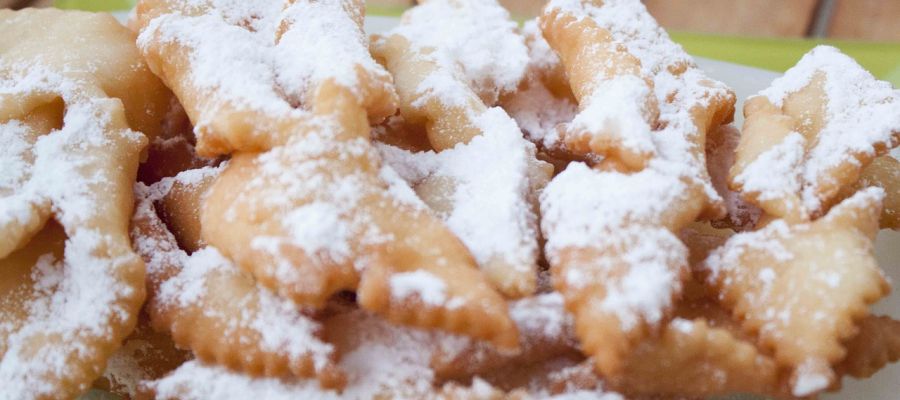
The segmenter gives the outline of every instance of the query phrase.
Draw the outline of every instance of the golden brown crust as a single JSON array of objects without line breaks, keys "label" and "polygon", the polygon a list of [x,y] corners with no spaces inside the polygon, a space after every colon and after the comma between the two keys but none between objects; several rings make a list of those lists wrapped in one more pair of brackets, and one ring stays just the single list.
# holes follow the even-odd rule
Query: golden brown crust
[{"label": "golden brown crust", "polygon": [[[150,296],[147,308],[154,329],[170,333],[174,342],[183,348],[190,349],[198,359],[257,376],[283,376],[287,374],[303,377],[316,377],[327,387],[341,386],[344,377],[333,365],[329,358],[330,346],[320,342],[314,337],[316,326],[301,310],[285,308],[251,278],[230,265],[219,266],[214,264],[228,262],[212,250],[205,248],[203,260],[194,260],[180,249],[174,238],[156,214],[150,200],[143,200],[138,209],[133,222],[133,237],[139,252],[148,263]],[[313,334],[304,342],[297,343],[288,341],[273,348],[273,341],[279,341],[279,335],[296,335],[295,340],[302,341],[308,330]],[[187,293],[173,294],[173,290],[183,292]],[[310,347],[297,349],[297,345]]]},{"label": "golden brown crust", "polygon": [[708,281],[717,289],[723,305],[739,319],[747,332],[758,336],[762,348],[772,350],[778,363],[793,370],[791,384],[795,395],[802,396],[821,389],[834,382],[832,364],[845,357],[846,351],[841,343],[856,332],[856,323],[868,314],[867,306],[886,294],[889,288],[874,258],[872,241],[877,230],[877,219],[880,212],[880,195],[870,190],[861,192],[833,208],[825,217],[808,224],[791,225],[779,220],[756,232],[734,235],[722,248],[715,250],[705,263],[709,276]]},{"label": "golden brown crust", "polygon": [[[0,303],[15,304],[17,311],[0,310],[0,321],[19,320],[0,329],[0,375],[6,395],[18,398],[69,398],[83,391],[101,374],[103,365],[134,327],[144,296],[144,265],[131,248],[127,233],[133,202],[131,190],[146,137],[134,130],[139,129],[151,137],[159,133],[161,117],[170,95],[142,61],[134,45],[134,35],[109,16],[54,10],[1,11],[0,22],[0,133],[5,143],[22,145],[4,148],[4,161],[12,161],[4,177],[13,176],[0,187],[0,207],[13,213],[0,216],[0,261],[5,289],[0,295]],[[94,40],[72,47],[72,40],[89,36]]]}]

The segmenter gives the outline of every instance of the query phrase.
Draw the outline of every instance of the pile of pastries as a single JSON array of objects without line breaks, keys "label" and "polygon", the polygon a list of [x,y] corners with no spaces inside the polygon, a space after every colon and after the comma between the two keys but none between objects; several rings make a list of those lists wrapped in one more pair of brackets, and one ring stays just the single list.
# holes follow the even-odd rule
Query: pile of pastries
[{"label": "pile of pastries", "polygon": [[140,0],[126,28],[107,15],[55,10],[0,11],[0,399],[72,399],[94,387],[131,399],[696,399],[739,393],[800,400],[839,389],[843,377],[867,377],[900,357],[900,321],[868,311],[891,288],[873,253],[878,229],[900,229],[900,163],[888,153],[900,143],[900,93],[833,47],[816,47],[768,88],[745,101],[743,127],[732,126],[736,99],[733,90],[706,75],[651,17],[639,0],[551,0],[537,19],[519,26],[495,0],[427,0],[407,11],[394,29],[371,37],[365,33],[363,0]]}]

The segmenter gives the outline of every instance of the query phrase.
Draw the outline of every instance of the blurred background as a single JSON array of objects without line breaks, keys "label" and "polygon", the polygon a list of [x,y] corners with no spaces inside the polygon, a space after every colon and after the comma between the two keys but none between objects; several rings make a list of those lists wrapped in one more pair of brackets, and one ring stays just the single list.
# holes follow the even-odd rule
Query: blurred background
[{"label": "blurred background", "polygon": [[[900,42],[900,0],[643,0],[650,11],[664,27],[678,31],[764,37],[810,37],[859,40]],[[50,6],[56,3],[95,3],[99,6],[109,7],[120,4],[130,4],[131,0],[0,0],[0,7]],[[524,19],[538,14],[546,0],[500,0],[516,17]],[[367,0],[370,6],[386,8],[403,8],[414,4],[416,0]]]},{"label": "blurred background", "polygon": [[[839,39],[886,41],[900,42],[900,0],[643,0],[649,10],[665,28],[679,31],[763,37],[823,37]],[[115,7],[119,4],[131,4],[131,0],[0,0],[0,8],[18,8],[30,6],[49,6],[55,3],[93,3],[101,7]],[[546,0],[500,0],[515,16],[521,19],[533,17],[539,13]],[[385,8],[404,8],[415,4],[415,0],[367,0],[370,6]]]},{"label": "blurred background", "polygon": [[[643,0],[649,10],[664,27],[668,29],[673,39],[693,55],[777,71],[784,71],[815,45],[824,43],[838,47],[878,77],[892,82],[896,87],[900,87],[900,0]],[[121,11],[130,9],[136,0],[0,0],[0,8],[8,7],[51,6],[99,11]],[[416,0],[367,0],[368,15],[395,17],[414,4]],[[534,17],[539,13],[546,0],[498,0],[520,21]]]},{"label": "blurred background", "polygon": [[[681,31],[769,37],[826,37],[830,38],[887,41],[900,41],[900,0],[643,0],[649,10],[665,28]],[[521,18],[527,18],[540,12],[545,0],[500,0],[512,13]],[[371,4],[401,7],[413,4],[413,0],[368,0]]]}]

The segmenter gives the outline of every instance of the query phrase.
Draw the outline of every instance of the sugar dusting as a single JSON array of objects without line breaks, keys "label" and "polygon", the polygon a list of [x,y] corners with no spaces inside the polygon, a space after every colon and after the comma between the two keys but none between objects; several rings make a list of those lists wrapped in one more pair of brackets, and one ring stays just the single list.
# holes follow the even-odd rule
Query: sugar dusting
[{"label": "sugar dusting", "polygon": [[[436,76],[429,77],[421,87],[444,88],[448,82],[459,80],[481,93],[484,101],[489,104],[496,102],[500,94],[514,91],[524,76],[528,56],[524,40],[517,32],[516,23],[510,19],[508,12],[495,1],[473,0],[458,0],[454,1],[433,1],[425,2],[405,12],[401,24],[389,33],[407,37],[416,51],[425,54],[446,70],[455,72],[459,79],[449,79]],[[432,89],[438,97],[451,99],[455,96]]]},{"label": "sugar dusting", "polygon": [[560,67],[560,60],[543,37],[536,20],[529,20],[523,26],[522,33],[526,38],[529,50],[528,71],[525,84],[521,85],[518,91],[504,98],[502,106],[519,125],[527,139],[546,149],[555,149],[562,145],[558,125],[572,120],[577,112],[577,105],[571,98],[556,96],[541,79],[541,75]]},{"label": "sugar dusting", "polygon": [[125,280],[124,274],[140,263],[135,254],[122,248],[129,243],[125,232],[97,230],[96,223],[111,205],[97,195],[119,179],[121,170],[96,168],[104,163],[96,155],[99,150],[120,151],[123,157],[136,157],[147,140],[142,134],[126,129],[117,128],[116,121],[121,121],[121,103],[115,100],[92,96],[95,92],[94,82],[59,75],[40,65],[25,64],[15,65],[4,64],[5,73],[0,80],[0,96],[28,98],[36,93],[56,94],[66,103],[66,110],[61,129],[40,136],[32,143],[23,140],[28,130],[23,124],[15,122],[0,123],[0,158],[4,177],[0,179],[0,226],[21,225],[34,217],[30,214],[40,208],[49,208],[56,220],[68,230],[63,259],[44,254],[32,272],[35,297],[25,304],[28,318],[22,326],[15,326],[10,319],[0,316],[0,329],[3,333],[5,352],[0,360],[0,381],[5,395],[11,398],[33,398],[55,395],[60,382],[87,371],[78,369],[79,363],[93,362],[113,333],[113,326],[120,326],[132,316],[134,311],[125,307],[139,295],[140,288]]},{"label": "sugar dusting", "polygon": [[[831,225],[834,218],[842,218],[876,207],[884,195],[882,189],[873,187],[860,191],[836,206],[820,220],[809,223],[790,224],[783,220],[773,220],[758,230],[734,234],[720,247],[712,251],[700,267],[705,273],[708,284],[717,288],[722,298],[732,298],[735,315],[751,321],[764,342],[776,342],[775,355],[786,354],[792,351],[803,351],[803,357],[795,367],[791,384],[792,393],[799,397],[811,395],[828,387],[833,383],[834,375],[820,344],[797,343],[805,337],[833,338],[836,344],[840,336],[836,320],[843,318],[851,319],[860,315],[866,303],[877,299],[878,295],[867,294],[862,279],[877,282],[881,275],[873,258],[871,244],[861,237],[850,239],[840,235],[861,235],[852,224]],[[833,237],[843,237],[838,242]],[[831,313],[822,313],[827,308]]]},{"label": "sugar dusting", "polygon": [[391,238],[377,227],[367,213],[360,211],[363,202],[387,188],[388,199],[397,207],[415,199],[401,189],[378,180],[380,176],[391,178],[391,172],[381,168],[373,173],[368,169],[381,163],[368,138],[342,138],[343,132],[335,124],[324,119],[317,129],[259,155],[252,161],[257,173],[249,179],[226,210],[223,217],[232,220],[240,213],[252,215],[282,215],[281,220],[271,222],[279,227],[279,231],[255,237],[249,244],[253,249],[270,254],[277,264],[276,272],[283,282],[303,282],[296,259],[289,249],[302,249],[310,259],[338,263],[353,261],[356,268],[363,269],[365,261],[355,255],[362,246],[383,243]]},{"label": "sugar dusting", "polygon": [[[876,156],[876,150],[900,144],[900,91],[893,89],[890,83],[878,80],[851,58],[831,46],[818,46],[808,53],[781,77],[772,82],[771,86],[757,94],[765,97],[777,107],[781,107],[788,96],[805,88],[818,76],[824,77],[823,88],[825,93],[824,124],[812,143],[801,140],[804,153],[799,166],[795,156],[773,159],[768,152],[750,164],[742,179],[746,182],[763,182],[780,176],[773,169],[781,172],[789,170],[797,171],[802,188],[798,188],[795,181],[790,189],[801,197],[804,207],[809,211],[820,210],[823,200],[819,195],[822,186],[833,184],[828,175],[832,169],[844,163],[858,164],[857,154]],[[765,196],[776,197],[782,195],[771,186],[756,187]]]},{"label": "sugar dusting", "polygon": [[390,292],[393,297],[399,299],[403,299],[414,296],[418,297],[423,302],[430,305],[441,306],[448,302],[446,291],[446,284],[438,277],[426,271],[420,270],[410,272],[394,274],[391,278],[390,283]]},{"label": "sugar dusting", "polygon": [[[150,384],[159,399],[176,399],[184,400],[214,398],[223,399],[241,399],[259,396],[269,399],[315,398],[320,399],[368,399],[383,396],[406,399],[440,397],[441,389],[433,386],[435,376],[434,363],[451,363],[464,353],[475,363],[485,358],[498,356],[489,344],[475,343],[470,339],[437,331],[427,331],[392,324],[359,309],[336,317],[329,322],[346,345],[339,367],[348,373],[350,380],[347,387],[340,393],[322,388],[313,380],[254,378],[232,372],[220,367],[207,365],[191,360],[169,375]],[[548,293],[510,303],[510,312],[524,338],[536,342],[551,340],[557,342],[571,336],[571,318],[564,310],[562,298],[558,293]],[[466,389],[469,396],[491,392],[484,382],[476,379],[471,388]],[[595,399],[620,399],[609,392],[606,397],[599,396]],[[202,386],[195,382],[206,382]]]},{"label": "sugar dusting", "polygon": [[530,203],[536,184],[530,174],[536,162],[534,145],[524,140],[516,124],[500,108],[492,108],[477,117],[475,121],[483,133],[469,142],[441,152],[412,152],[384,144],[378,146],[386,162],[414,187],[426,180],[447,179],[449,187],[450,212],[441,216],[451,230],[460,237],[473,254],[481,266],[496,258],[525,272],[532,270],[538,252],[537,233],[537,218]]},{"label": "sugar dusting", "polygon": [[551,265],[559,264],[561,254],[568,249],[601,246],[613,252],[616,256],[598,257],[587,265],[577,265],[570,269],[566,278],[567,284],[575,287],[596,282],[610,272],[627,265],[627,272],[618,279],[609,281],[606,296],[600,303],[601,308],[616,315],[624,327],[631,327],[641,320],[658,323],[662,316],[662,311],[670,307],[673,296],[680,291],[680,276],[672,266],[684,266],[687,255],[687,249],[670,230],[657,226],[672,204],[678,204],[688,196],[684,182],[649,168],[634,174],[595,171],[580,163],[573,163],[550,183],[541,195],[542,213],[542,228],[548,240],[545,248]]},{"label": "sugar dusting", "polygon": [[[711,79],[698,68],[693,60],[678,44],[674,43],[638,0],[605,0],[600,7],[581,0],[551,0],[546,7],[569,13],[578,19],[589,18],[600,27],[610,32],[613,44],[621,46],[640,61],[641,76],[653,81],[652,90],[659,107],[659,127],[653,127],[653,133],[649,136],[660,159],[675,163],[667,167],[677,166],[677,173],[703,186],[711,202],[720,202],[721,198],[706,178],[706,167],[700,138],[706,133],[698,131],[691,114],[695,108],[711,107],[713,99],[727,99],[734,96],[723,83]],[[643,104],[644,92],[637,87],[641,84],[628,76],[622,77],[615,95],[598,90],[604,97],[619,99],[619,104],[610,104],[616,108],[633,107],[617,117],[632,115],[631,120],[620,123],[638,127],[642,122],[636,119]],[[648,143],[633,137],[635,149],[639,150]],[[597,84],[613,84],[600,79]],[[595,121],[596,124],[603,125],[603,121]]]},{"label": "sugar dusting", "polygon": [[[237,1],[231,0],[212,0],[184,5],[187,11],[163,14],[150,21],[140,33],[137,44],[146,53],[154,46],[177,44],[190,48],[188,80],[198,88],[216,94],[209,98],[194,121],[199,140],[203,140],[204,128],[214,124],[223,108],[234,107],[261,113],[273,121],[308,116],[316,88],[325,81],[332,80],[346,88],[360,88],[359,71],[389,81],[387,72],[373,60],[368,51],[368,42],[357,22],[363,17],[357,14],[351,0],[334,0],[282,2],[262,0]],[[189,11],[202,6],[204,12],[198,15]]]},{"label": "sugar dusting", "polygon": [[[136,211],[136,218],[146,220],[155,231],[163,232],[162,238],[145,235],[136,227],[132,233],[135,247],[145,259],[149,280],[158,284],[158,290],[153,294],[152,301],[156,307],[177,309],[195,307],[202,308],[207,316],[215,316],[222,311],[208,305],[214,280],[232,276],[244,276],[242,271],[213,247],[205,247],[189,255],[179,248],[174,237],[157,217],[152,206],[153,195],[164,191],[138,183],[135,189],[138,195],[144,198]],[[317,337],[321,328],[318,323],[308,316],[309,311],[301,309],[291,301],[279,297],[261,286],[257,286],[257,290],[245,296],[232,299],[237,304],[243,304],[255,311],[236,314],[222,314],[220,319],[226,322],[222,335],[243,335],[240,340],[245,343],[257,342],[263,351],[285,353],[298,364],[309,357],[318,371],[329,364],[333,347]],[[199,173],[189,173],[178,176],[189,178]],[[204,174],[215,173],[214,168],[206,168]],[[167,186],[172,184],[162,181],[154,185]]]},{"label": "sugar dusting", "polygon": [[759,193],[758,199],[762,201],[778,199],[791,194],[800,192],[801,186],[801,173],[805,150],[804,146],[806,142],[802,135],[793,131],[780,142],[761,154],[755,161],[751,163],[738,175],[734,178],[735,182],[741,184],[744,191]]},{"label": "sugar dusting", "polygon": [[[597,306],[615,313],[626,330],[639,321],[659,322],[680,287],[678,269],[686,265],[687,249],[669,229],[667,218],[676,204],[686,204],[691,186],[702,187],[709,203],[715,204],[723,201],[707,176],[702,137],[706,134],[694,122],[692,113],[696,109],[718,106],[711,100],[725,101],[733,96],[724,84],[708,79],[681,47],[674,43],[638,0],[606,0],[599,6],[582,0],[551,0],[546,8],[572,15],[577,20],[588,18],[610,33],[614,45],[621,47],[640,60],[640,77],[622,76],[609,79],[597,76],[595,85],[598,98],[581,105],[582,112],[573,119],[590,132],[606,129],[610,123],[629,133],[627,140],[630,148],[654,155],[643,170],[631,174],[594,170],[581,163],[572,163],[552,180],[541,195],[542,229],[548,241],[545,249],[551,265],[559,264],[561,252],[571,249],[597,247],[615,249],[617,259],[602,256],[587,265],[573,265],[564,279],[576,287],[624,264],[628,266],[626,274],[609,287],[606,296]],[[659,126],[646,125],[645,98],[654,96],[659,106]],[[648,87],[642,77],[651,80],[653,85]],[[595,102],[600,110],[592,112]]]},{"label": "sugar dusting", "polygon": [[[528,61],[528,49],[506,11],[494,1],[464,1],[453,2],[429,1],[406,12],[400,25],[386,34],[407,38],[416,56],[435,64],[417,85],[412,107],[420,107],[433,100],[461,110],[464,123],[481,133],[470,141],[442,151],[413,152],[383,144],[378,147],[386,163],[414,188],[424,184],[446,191],[445,199],[428,199],[447,225],[471,250],[480,266],[497,263],[513,268],[516,274],[533,274],[538,253],[538,224],[534,209],[535,193],[543,184],[535,146],[524,139],[516,122],[500,108],[485,108],[476,95],[489,105],[495,102],[500,94],[514,91],[524,76]],[[438,207],[435,202],[450,203],[445,207]]]}]

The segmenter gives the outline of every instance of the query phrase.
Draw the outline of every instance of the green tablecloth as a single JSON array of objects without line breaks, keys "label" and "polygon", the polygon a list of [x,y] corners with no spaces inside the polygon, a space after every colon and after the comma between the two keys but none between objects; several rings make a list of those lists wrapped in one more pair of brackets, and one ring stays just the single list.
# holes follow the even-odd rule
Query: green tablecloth
[{"label": "green tablecloth", "polygon": [[864,67],[881,79],[889,81],[896,87],[900,87],[900,43],[881,43],[808,39],[747,38],[741,37],[730,37],[691,33],[673,32],[671,35],[674,40],[682,45],[690,54],[703,57],[782,72],[794,65],[802,55],[817,45],[826,44],[834,46],[855,59]]}]

